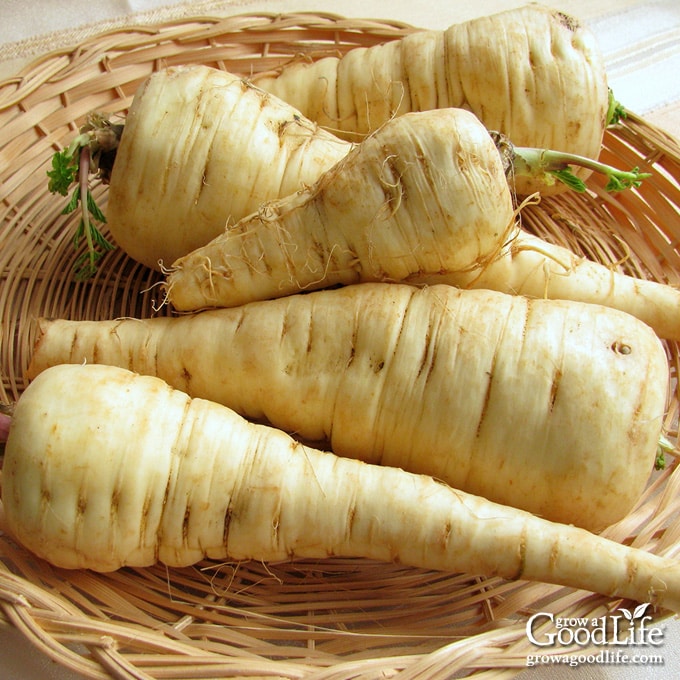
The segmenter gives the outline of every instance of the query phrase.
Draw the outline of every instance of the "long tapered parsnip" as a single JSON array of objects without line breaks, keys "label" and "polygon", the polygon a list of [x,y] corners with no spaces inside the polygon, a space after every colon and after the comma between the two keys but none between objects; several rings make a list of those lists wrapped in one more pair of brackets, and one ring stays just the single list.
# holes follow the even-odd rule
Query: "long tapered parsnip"
[{"label": "long tapered parsnip", "polygon": [[378,283],[357,285],[185,316],[95,321],[41,320],[29,374],[31,378],[58,363],[104,363],[159,377],[189,394],[222,403],[250,419],[268,422],[308,440],[323,441],[337,454],[432,475],[455,487],[559,521],[598,530],[624,517],[638,500],[652,472],[665,409],[669,370],[664,349],[651,329],[627,314],[597,306],[561,301],[533,300],[486,290],[465,291],[446,285],[424,288]]},{"label": "long tapered parsnip", "polygon": [[548,242],[523,230],[518,230],[493,259],[468,271],[431,276],[416,277],[412,282],[418,284],[444,283],[465,288],[488,288],[501,292],[537,298],[571,300],[604,305],[627,312],[651,326],[660,337],[678,339],[680,335],[680,294],[675,287],[623,274],[572,252],[568,249]]},{"label": "long tapered parsnip", "polygon": [[400,115],[355,147],[312,186],[263,207],[200,248],[176,261],[166,278],[167,299],[178,311],[192,311],[209,307],[229,306],[342,284],[371,281],[445,282],[464,287],[482,281],[485,286],[508,292],[594,302],[630,313],[652,326],[661,337],[680,340],[680,291],[663,284],[631,278],[597,263],[580,260],[571,253],[531,237],[521,230],[499,152],[483,125],[473,114],[461,109],[444,109]]},{"label": "long tapered parsnip", "polygon": [[460,108],[401,115],[356,147],[309,188],[269,204],[222,233],[211,242],[176,261],[167,278],[167,297],[177,310],[188,311],[210,306],[232,306],[255,300],[358,281],[404,280],[417,274],[453,271],[469,268],[488,259],[514,228],[515,213],[501,158],[487,130],[474,115]]},{"label": "long tapered parsnip", "polygon": [[488,288],[508,294],[555,300],[571,300],[604,305],[627,312],[651,326],[659,337],[675,339],[680,338],[680,293],[675,287],[650,280],[628,276],[574,253],[567,248],[550,243],[523,230],[518,230],[493,259],[467,271],[430,276],[415,277],[411,283],[422,285],[447,284],[464,288]]},{"label": "long tapered parsnip", "polygon": [[167,266],[179,257],[202,245],[221,232],[228,221],[233,222],[258,209],[263,202],[292,193],[312,182],[346,154],[351,145],[321,130],[291,107],[232,74],[204,66],[170,67],[157,72],[146,80],[135,95],[127,116],[111,173],[106,213],[109,229],[116,243],[134,259],[156,269],[161,261]]},{"label": "long tapered parsnip", "polygon": [[[358,135],[373,131],[393,117],[407,112],[447,107],[467,108],[478,116],[487,128],[505,133],[516,145],[555,149],[598,158],[609,109],[608,89],[604,61],[592,32],[573,17],[535,3],[450,26],[446,31],[417,31],[401,39],[366,48],[353,48],[343,57],[326,57],[316,61],[296,59],[275,73],[253,78],[255,83],[293,105],[307,117],[336,132],[358,141]],[[517,192],[527,194],[539,189],[548,194],[551,190],[524,177],[517,179]],[[584,177],[588,171],[578,170]]]},{"label": "long tapered parsnip", "polygon": [[446,571],[555,583],[680,610],[680,563],[614,542],[578,528],[556,523],[451,488],[427,476],[415,475],[396,468],[370,465],[306,447],[279,430],[250,423],[227,408],[206,400],[193,399],[156,378],[105,365],[61,365],[44,372],[25,390],[16,407],[6,447],[2,479],[2,499],[8,528],[29,550],[61,567],[112,571],[126,565],[143,567],[160,561],[170,566],[186,566],[204,558],[270,561],[334,556],[363,557]]}]

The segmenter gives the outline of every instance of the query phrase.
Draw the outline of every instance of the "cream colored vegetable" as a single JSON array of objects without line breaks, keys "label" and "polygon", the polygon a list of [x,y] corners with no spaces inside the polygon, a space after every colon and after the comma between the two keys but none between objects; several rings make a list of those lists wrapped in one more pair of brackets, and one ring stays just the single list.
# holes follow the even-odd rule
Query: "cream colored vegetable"
[{"label": "cream colored vegetable", "polygon": [[116,243],[134,259],[157,270],[161,260],[167,267],[177,258],[202,245],[221,232],[227,222],[234,222],[257,209],[263,202],[292,193],[316,180],[320,174],[345,155],[350,145],[321,130],[285,103],[261,91],[237,76],[204,66],[171,67],[154,73],[136,93],[124,127],[111,175],[106,211],[109,228]]},{"label": "cream colored vegetable", "polygon": [[116,365],[159,377],[186,393],[225,404],[251,419],[265,421],[307,439],[327,442],[335,453],[431,475],[455,487],[556,520],[598,530],[624,517],[638,500],[653,468],[665,405],[669,369],[661,343],[649,328],[627,314],[592,305],[529,299],[484,290],[464,291],[446,285],[421,289],[399,284],[363,284],[185,316],[91,322],[41,320],[30,372],[31,377],[59,363],[99,363]]},{"label": "cream colored vegetable", "polygon": [[167,279],[167,298],[179,310],[188,311],[210,306],[230,306],[306,290],[363,281],[404,280],[418,274],[464,270],[489,258],[514,229],[514,210],[500,155],[486,129],[471,113],[457,108],[400,116],[351,151],[311,187],[263,207],[260,211],[241,221],[204,246],[176,261]]},{"label": "cream colored vegetable", "polygon": [[[154,269],[168,268],[174,260],[203,245],[242,218],[260,209],[267,201],[292,194],[315,181],[348,153],[352,145],[324,132],[290,106],[236,76],[204,66],[173,67],[155,73],[139,88],[124,124],[115,124],[106,116],[93,114],[67,149],[55,154],[48,187],[52,192],[70,196],[67,211],[79,210],[81,219],[77,242],[84,240],[88,247],[76,260],[76,277],[86,279],[93,275],[104,252],[118,245],[132,258]],[[593,161],[546,149],[519,147],[501,137],[503,154],[509,146],[514,150],[506,160],[513,185],[520,174],[530,175],[540,185],[575,181],[575,171],[582,163],[592,169]],[[87,185],[88,172],[96,170],[110,184],[105,212],[86,210],[95,201]],[[637,171],[624,172],[598,164],[597,169],[606,172],[618,189],[642,179]],[[108,241],[96,224],[107,220],[112,239]],[[351,187],[352,194],[360,194],[359,187]]]},{"label": "cream colored vegetable", "polygon": [[[450,26],[446,31],[417,31],[403,38],[372,47],[351,49],[344,57],[325,57],[315,62],[298,59],[284,66],[278,73],[255,77],[254,82],[287,102],[324,127],[358,141],[363,134],[374,130],[396,115],[406,112],[448,107],[466,108],[476,114],[488,129],[503,132],[518,146],[548,148],[598,158],[610,106],[604,62],[593,34],[575,18],[537,4],[532,4]],[[517,179],[517,193],[527,194],[537,190],[550,194],[550,188],[523,177]],[[583,178],[588,171],[578,170]]]},{"label": "cream colored vegetable", "polygon": [[305,447],[277,429],[249,423],[227,408],[206,400],[193,400],[154,377],[140,376],[117,367],[62,365],[44,372],[29,386],[17,404],[6,449],[2,481],[2,499],[8,528],[29,550],[61,567],[112,571],[126,565],[142,567],[161,561],[172,567],[190,565],[204,558],[267,561],[335,556],[364,557],[432,569],[549,582],[654,604],[676,611],[680,610],[680,566],[677,562],[613,542],[577,528],[550,522],[451,488],[430,478],[388,467],[374,466]]},{"label": "cream colored vegetable", "polygon": [[[231,306],[336,285],[370,281],[443,282],[459,286],[474,285],[483,271],[483,286],[521,294],[561,297],[595,302],[634,314],[653,327],[661,337],[680,339],[680,292],[668,286],[615,274],[602,264],[584,264],[569,251],[531,239],[520,229],[500,154],[488,132],[474,115],[462,109],[444,109],[406,114],[391,121],[352,150],[312,186],[263,207],[200,248],[176,261],[166,277],[167,300],[179,311],[193,311],[208,307]],[[520,243],[521,257],[507,244]]]},{"label": "cream colored vegetable", "polygon": [[675,287],[624,275],[585,257],[578,256],[569,250],[552,244],[523,230],[518,230],[513,238],[505,244],[493,260],[466,271],[440,275],[416,277],[412,282],[420,284],[446,283],[465,288],[489,288],[502,292],[539,298],[573,300],[606,305],[626,312],[642,320],[653,328],[660,337],[676,339],[680,338],[680,294]]}]

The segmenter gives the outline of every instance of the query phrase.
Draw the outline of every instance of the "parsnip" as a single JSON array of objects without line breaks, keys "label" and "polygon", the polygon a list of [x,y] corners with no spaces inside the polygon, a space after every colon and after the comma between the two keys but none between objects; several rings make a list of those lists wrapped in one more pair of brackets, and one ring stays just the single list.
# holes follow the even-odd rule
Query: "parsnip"
[{"label": "parsnip", "polygon": [[488,132],[472,114],[459,108],[399,116],[350,152],[310,188],[266,205],[202,247],[175,262],[167,278],[167,297],[177,310],[188,311],[210,306],[232,306],[253,300],[359,281],[404,280],[417,274],[464,270],[489,258],[514,229],[514,208],[500,156]]},{"label": "parsnip", "polygon": [[9,530],[33,553],[61,567],[112,571],[126,565],[144,567],[159,560],[172,567],[192,564],[204,558],[270,561],[334,556],[363,557],[434,569],[549,582],[647,602],[676,611],[680,610],[680,563],[614,542],[574,527],[553,523],[451,488],[430,478],[387,467],[373,466],[303,446],[279,430],[249,423],[232,411],[213,402],[190,398],[156,378],[141,376],[116,367],[63,365],[46,370],[25,390],[16,407],[7,444],[2,479],[2,500]]},{"label": "parsnip", "polygon": [[[569,286],[534,286],[524,291],[522,283],[529,285],[536,269],[555,265],[554,258],[574,260],[574,255],[554,248],[550,257],[508,257],[507,244],[524,237],[518,222],[501,155],[487,130],[474,115],[461,109],[444,109],[405,114],[389,122],[359,145],[308,188],[268,204],[230,228],[204,246],[177,260],[166,276],[167,300],[179,311],[193,311],[207,307],[228,306],[341,284],[374,281],[428,282],[433,279],[466,286],[484,271],[484,286],[521,293],[563,295],[631,312],[654,327],[660,336],[680,340],[680,291],[658,283],[627,279],[601,265],[572,267],[559,274],[569,278]],[[635,291],[644,291],[644,305],[637,301]],[[620,287],[633,293],[617,294]],[[613,283],[603,287],[602,279]]]},{"label": "parsnip", "polygon": [[680,331],[680,294],[675,287],[648,280],[625,275],[524,231],[519,229],[513,238],[506,243],[496,257],[484,264],[467,271],[441,275],[417,277],[411,282],[421,284],[445,283],[464,288],[490,288],[497,291],[539,298],[570,300],[606,305],[612,308],[623,310],[650,325],[660,337],[678,339]]},{"label": "parsnip", "polygon": [[[144,82],[135,95],[129,112],[117,133],[120,138],[117,147],[106,138],[106,147],[115,149],[115,160],[108,160],[109,185],[106,218],[112,239],[132,258],[154,269],[161,269],[159,262],[169,265],[178,257],[205,243],[222,231],[227,222],[234,222],[257,209],[262,202],[291,193],[312,182],[346,154],[351,145],[320,129],[288,105],[232,74],[204,66],[192,65],[158,70]],[[75,142],[73,153],[79,144],[92,142],[97,152],[102,153],[102,130],[110,130],[105,121],[95,121]]]},{"label": "parsnip", "polygon": [[559,521],[598,530],[624,517],[638,500],[653,468],[664,413],[669,370],[664,349],[651,329],[627,314],[597,306],[561,301],[533,300],[486,290],[464,291],[445,285],[420,288],[398,284],[362,284],[185,316],[84,322],[41,319],[29,374],[32,378],[51,366],[63,363],[104,363],[159,377],[191,395],[219,402],[251,419],[269,422],[306,440],[323,441],[337,454],[429,474],[455,487]]},{"label": "parsnip", "polygon": [[[359,142],[360,136],[375,130],[391,118],[406,112],[449,107],[466,108],[476,114],[488,129],[503,132],[518,145],[566,151],[597,159],[609,113],[609,96],[604,61],[592,32],[573,17],[535,3],[450,26],[446,31],[417,31],[401,39],[366,48],[353,48],[343,57],[326,57],[316,61],[297,59],[283,66],[277,73],[253,77],[256,84],[293,105],[307,117],[339,134]],[[548,194],[551,189],[523,177],[517,179],[517,193],[528,194],[539,189]],[[585,177],[588,171],[578,170]]]}]

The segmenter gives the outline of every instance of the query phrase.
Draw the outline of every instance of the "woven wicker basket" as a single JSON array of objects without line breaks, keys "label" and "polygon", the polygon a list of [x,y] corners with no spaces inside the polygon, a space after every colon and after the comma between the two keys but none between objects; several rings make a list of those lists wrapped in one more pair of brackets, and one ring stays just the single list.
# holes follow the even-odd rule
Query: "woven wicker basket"
[{"label": "woven wicker basket", "polygon": [[[279,564],[202,564],[186,569],[125,569],[110,575],[58,570],[34,558],[0,531],[0,616],[23,632],[35,646],[63,665],[92,678],[207,678],[245,676],[297,678],[451,677],[469,673],[487,677],[513,677],[526,663],[526,656],[536,652],[524,633],[527,617],[540,610],[581,617],[600,616],[618,606],[631,606],[589,593],[540,584],[436,573],[362,560],[307,561]],[[85,284],[72,281],[74,221],[60,214],[62,203],[47,192],[45,174],[54,151],[69,142],[87,113],[94,109],[124,114],[139,83],[158,67],[181,63],[203,63],[246,75],[270,69],[300,52],[318,56],[400,37],[415,28],[392,22],[347,20],[333,15],[296,14],[200,18],[162,25],[127,28],[99,35],[74,49],[49,54],[0,87],[0,194],[2,198],[0,311],[2,323],[2,402],[12,402],[22,393],[32,342],[32,320],[38,316],[100,318],[153,315],[156,274],[128,260],[120,251],[110,252],[96,279]],[[622,125],[606,135],[603,159],[623,167],[639,166],[655,173],[639,190],[608,196],[595,179],[587,195],[564,195],[525,209],[526,228],[633,275],[680,285],[680,148],[676,141],[631,113]],[[657,553],[676,555],[680,546],[679,477],[673,455],[666,470],[654,477],[635,511],[605,534]],[[666,426],[670,440],[676,440],[677,395],[669,396]],[[666,343],[674,379],[679,361],[676,343]],[[94,189],[105,204],[105,186]]]}]

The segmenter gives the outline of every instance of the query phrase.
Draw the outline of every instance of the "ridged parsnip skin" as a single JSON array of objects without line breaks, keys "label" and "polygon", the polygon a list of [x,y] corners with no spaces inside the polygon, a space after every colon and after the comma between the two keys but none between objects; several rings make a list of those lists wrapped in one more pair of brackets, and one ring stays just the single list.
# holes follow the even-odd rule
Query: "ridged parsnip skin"
[{"label": "ridged parsnip skin", "polygon": [[257,209],[263,202],[292,193],[311,183],[346,154],[351,145],[318,128],[290,106],[232,74],[204,66],[169,67],[150,76],[136,93],[129,112],[112,172],[106,211],[111,233],[118,245],[134,259],[155,269],[160,269],[159,260],[167,267],[177,258],[204,244],[223,231],[227,222],[233,223]]},{"label": "ridged parsnip skin", "polygon": [[209,243],[176,261],[166,277],[166,298],[179,311],[192,311],[207,307],[235,306],[248,302],[342,284],[371,281],[401,281],[423,273],[438,273],[468,269],[490,257],[515,226],[514,207],[499,154],[488,132],[473,114],[461,109],[443,109],[399,116],[356,147],[309,188],[272,203],[225,231]]},{"label": "ridged parsnip skin", "polygon": [[322,441],[337,454],[429,474],[457,488],[555,520],[598,530],[626,516],[639,498],[652,471],[663,417],[668,379],[667,359],[660,341],[648,327],[627,314],[593,305],[530,299],[484,290],[464,291],[445,285],[420,288],[397,284],[362,284],[185,316],[96,322],[42,321],[30,371],[31,377],[58,363],[105,363],[160,377],[189,394],[225,404],[250,419],[264,421],[309,440]]},{"label": "ridged parsnip skin", "polygon": [[117,367],[61,365],[44,372],[27,388],[17,405],[6,449],[2,480],[2,497],[8,528],[27,548],[60,567],[111,571],[126,565],[144,567],[159,560],[172,567],[190,565],[204,558],[270,561],[333,556],[362,557],[448,571],[542,581],[648,602],[677,611],[680,607],[680,564],[606,539],[581,529],[556,523],[458,491],[432,479],[395,468],[375,466],[305,447],[277,429],[249,423],[227,408],[206,400],[192,400],[154,377],[140,376]]},{"label": "ridged parsnip skin", "polygon": [[[595,158],[599,156],[608,110],[608,88],[604,62],[593,33],[574,18],[536,3],[452,25],[445,31],[419,31],[397,40],[368,48],[354,48],[343,57],[327,57],[315,62],[299,60],[283,67],[279,74],[256,77],[254,83],[298,108],[305,115],[325,127],[358,141],[356,134],[374,130],[395,115],[432,108],[457,107],[472,110],[489,129],[505,133],[516,146],[550,148]],[[518,176],[517,193],[528,194],[540,189],[545,195],[565,188],[560,182],[549,188]],[[584,178],[587,173],[580,169],[577,173]]]},{"label": "ridged parsnip skin", "polygon": [[487,288],[505,293],[552,299],[565,299],[597,304],[620,310],[632,315],[652,327],[659,337],[671,340],[680,340],[680,290],[670,285],[625,275],[599,263],[577,255],[568,249],[548,242],[523,230],[518,230],[515,234],[494,257],[479,267],[437,276],[425,276],[412,279],[413,283],[423,284],[444,283],[465,288]]}]

